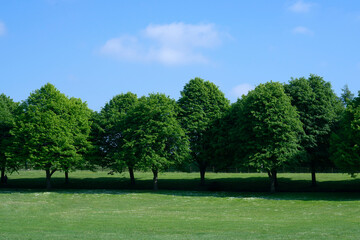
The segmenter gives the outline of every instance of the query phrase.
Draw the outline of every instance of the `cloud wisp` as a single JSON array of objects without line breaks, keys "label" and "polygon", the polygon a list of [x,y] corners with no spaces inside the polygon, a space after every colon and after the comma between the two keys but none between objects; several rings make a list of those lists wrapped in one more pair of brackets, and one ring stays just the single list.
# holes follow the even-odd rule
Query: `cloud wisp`
[{"label": "cloud wisp", "polygon": [[243,84],[241,84],[236,86],[231,90],[231,94],[232,96],[237,98],[241,98],[242,95],[247,95],[249,91],[253,90],[255,88],[254,86],[247,83]]},{"label": "cloud wisp", "polygon": [[314,5],[314,3],[306,2],[300,0],[298,1],[297,1],[293,4],[290,7],[289,5],[289,10],[293,12],[300,13],[305,13],[309,12]]},{"label": "cloud wisp", "polygon": [[157,62],[168,65],[173,65],[195,63],[208,63],[209,59],[203,55],[203,49],[211,49],[221,44],[221,34],[217,30],[213,24],[187,24],[181,23],[175,23],[160,25],[149,25],[137,35],[124,35],[117,38],[113,38],[109,40],[101,47],[100,52],[103,55],[110,56],[118,59],[139,62]]},{"label": "cloud wisp", "polygon": [[6,34],[6,29],[5,25],[1,20],[0,23],[0,36],[2,36]]},{"label": "cloud wisp", "polygon": [[313,32],[309,29],[306,27],[302,26],[298,26],[298,27],[293,28],[292,33],[293,31],[293,34],[311,35],[313,35]]}]

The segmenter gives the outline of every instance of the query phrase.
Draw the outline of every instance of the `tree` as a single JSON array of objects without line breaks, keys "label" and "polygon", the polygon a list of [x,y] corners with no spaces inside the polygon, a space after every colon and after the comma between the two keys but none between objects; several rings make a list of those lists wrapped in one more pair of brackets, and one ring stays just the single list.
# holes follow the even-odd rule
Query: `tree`
[{"label": "tree", "polygon": [[353,176],[360,171],[360,94],[359,96],[350,101],[346,102],[347,106],[342,116],[338,130],[333,133],[331,137],[331,159],[337,167],[343,171],[348,173]]},{"label": "tree", "polygon": [[226,171],[230,167],[236,167],[236,157],[235,153],[234,142],[236,142],[232,136],[232,132],[234,128],[236,121],[236,116],[233,114],[234,110],[234,104],[229,109],[225,111],[223,115],[212,122],[207,130],[204,134],[204,144],[206,144],[207,151],[204,153],[205,157],[216,171]]},{"label": "tree", "polygon": [[147,97],[142,97],[134,108],[129,111],[125,118],[125,124],[127,128],[124,132],[124,145],[120,154],[132,161],[139,160],[138,165],[139,168],[145,170],[151,169],[153,173],[154,190],[158,190],[158,172],[166,169],[174,165],[179,164],[187,159],[189,148],[188,140],[183,130],[177,120],[177,115],[178,111],[176,102],[163,94],[151,94]]},{"label": "tree", "polygon": [[292,105],[296,107],[299,113],[305,134],[302,140],[302,145],[306,152],[308,161],[310,165],[312,177],[312,186],[316,187],[316,170],[319,165],[329,166],[331,163],[329,160],[329,141],[331,132],[336,126],[336,124],[339,119],[339,115],[342,110],[341,103],[333,91],[330,83],[323,80],[323,78],[316,75],[311,74],[308,79],[304,78],[292,79],[285,86],[285,91],[291,98]]},{"label": "tree", "polygon": [[87,166],[89,169],[93,169],[97,166],[103,167],[107,167],[108,163],[107,159],[106,158],[106,153],[104,150],[104,137],[105,133],[100,113],[95,111],[94,110],[91,114],[90,120],[91,124],[91,128],[89,136],[89,140],[91,144],[91,147],[87,152],[85,156],[86,160]]},{"label": "tree", "polygon": [[198,78],[190,80],[184,87],[183,91],[181,91],[181,96],[177,103],[181,109],[179,116],[179,119],[181,124],[185,130],[188,137],[189,137],[192,160],[196,163],[200,171],[201,185],[204,185],[205,181],[205,173],[210,161],[207,153],[209,144],[204,136],[213,122],[222,116],[230,106],[229,101],[219,89],[216,85],[208,81]]},{"label": "tree", "polygon": [[343,89],[342,88],[342,93],[340,98],[344,105],[345,106],[346,106],[353,101],[354,97],[354,94],[349,90],[348,85],[345,85]]},{"label": "tree", "polygon": [[89,119],[91,112],[81,100],[73,98],[69,99],[52,85],[48,83],[39,89],[33,92],[21,105],[21,110],[15,126],[11,132],[15,139],[10,156],[14,159],[27,157],[29,159],[33,167],[37,169],[43,169],[46,173],[46,183],[47,189],[51,189],[51,184],[50,180],[53,173],[59,169],[67,172],[73,167],[77,165],[83,158],[82,156],[89,145],[87,139],[90,129],[90,124]]},{"label": "tree", "polygon": [[255,89],[249,92],[247,96],[243,96],[236,104],[237,105],[235,113],[238,116],[234,131],[236,142],[235,148],[238,149],[238,157],[247,164],[255,169],[267,172],[271,183],[271,192],[276,191],[277,179],[277,170],[285,164],[293,160],[295,155],[299,153],[300,147],[299,143],[302,132],[302,125],[295,108],[291,104],[290,98],[286,95],[282,84],[275,82],[270,82],[258,85]]},{"label": "tree", "polygon": [[137,95],[130,92],[129,93],[116,95],[106,104],[99,114],[98,119],[98,143],[99,149],[103,158],[101,165],[109,168],[116,172],[122,172],[123,167],[127,165],[129,172],[131,185],[135,184],[134,169],[136,166],[138,159],[129,157],[122,154],[122,150],[124,143],[123,134],[127,127],[126,123],[124,120],[128,113],[136,104],[138,100]]},{"label": "tree", "polygon": [[13,128],[15,124],[16,112],[18,105],[19,104],[15,102],[9,97],[4,94],[0,94],[0,162],[1,178],[1,182],[3,185],[6,181],[5,172],[7,171],[11,172],[16,171],[19,167],[19,162],[14,161],[10,161],[6,155],[6,153],[9,149],[12,142],[12,138],[10,132],[12,128]]},{"label": "tree", "polygon": [[65,173],[65,183],[68,184],[68,174],[70,170],[74,170],[81,167],[85,164],[84,157],[91,147],[91,144],[89,140],[89,136],[91,127],[91,123],[90,119],[91,115],[91,110],[88,108],[86,103],[81,101],[81,99],[71,97],[67,103],[67,111],[64,115],[65,123],[68,139],[68,141],[64,145],[62,149],[62,155],[61,168]]}]

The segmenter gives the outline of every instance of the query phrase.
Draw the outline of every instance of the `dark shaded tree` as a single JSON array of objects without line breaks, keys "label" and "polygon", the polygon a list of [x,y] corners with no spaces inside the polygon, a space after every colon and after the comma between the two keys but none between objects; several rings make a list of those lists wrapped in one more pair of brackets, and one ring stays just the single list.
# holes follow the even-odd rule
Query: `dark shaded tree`
[{"label": "dark shaded tree", "polygon": [[97,136],[96,144],[99,156],[101,158],[98,163],[100,166],[109,168],[115,172],[122,172],[123,168],[127,167],[129,172],[131,185],[135,184],[134,170],[136,167],[138,159],[122,154],[124,142],[124,132],[127,128],[126,122],[124,120],[131,109],[134,108],[138,101],[137,95],[129,92],[125,94],[120,94],[113,97],[95,117],[95,121],[94,132]]},{"label": "dark shaded tree", "polygon": [[209,125],[208,130],[204,134],[204,144],[207,144],[206,148],[207,150],[204,154],[209,163],[217,171],[226,171],[232,167],[238,167],[236,159],[236,153],[234,145],[236,141],[233,137],[232,133],[235,129],[236,120],[236,116],[234,113],[234,108],[237,106],[233,104],[228,110],[226,110],[222,116],[216,119]]},{"label": "dark shaded tree", "polygon": [[104,137],[105,133],[104,131],[100,113],[92,110],[90,120],[92,124],[91,123],[91,128],[89,136],[89,140],[91,144],[91,148],[89,149],[85,155],[87,166],[85,167],[91,170],[95,170],[97,166],[104,168],[107,166],[108,162],[106,158],[106,153],[103,146],[104,144]]},{"label": "dark shaded tree", "polygon": [[331,162],[329,160],[329,142],[331,133],[335,127],[339,119],[340,114],[342,110],[342,106],[338,98],[333,91],[330,83],[323,80],[323,78],[316,75],[311,74],[308,79],[304,78],[292,79],[285,86],[285,91],[291,98],[292,105],[295,106],[299,113],[305,134],[302,139],[302,145],[306,152],[306,161],[310,166],[312,178],[312,186],[316,187],[316,171],[319,166],[331,166]]},{"label": "dark shaded tree", "polygon": [[347,173],[351,174],[353,176],[360,171],[360,95],[352,100],[346,102],[347,106],[342,115],[340,122],[340,127],[332,134],[331,139],[331,159],[334,163],[336,167]]},{"label": "dark shaded tree", "polygon": [[3,185],[6,181],[5,172],[12,172],[18,170],[19,166],[20,166],[20,162],[15,161],[11,161],[6,155],[9,150],[9,147],[12,143],[13,139],[10,133],[11,129],[14,127],[16,118],[16,111],[19,104],[15,102],[9,97],[4,94],[0,94],[0,162],[1,178],[1,182]]},{"label": "dark shaded tree", "polygon": [[230,106],[229,100],[225,98],[224,94],[219,89],[216,85],[208,81],[198,78],[190,80],[185,86],[178,101],[178,104],[181,109],[179,116],[180,123],[185,130],[190,142],[191,155],[192,159],[197,165],[200,171],[201,185],[204,185],[205,181],[205,173],[210,161],[208,152],[210,144],[208,141],[209,138],[205,137],[206,132],[208,131],[215,120],[222,117],[222,116]]}]

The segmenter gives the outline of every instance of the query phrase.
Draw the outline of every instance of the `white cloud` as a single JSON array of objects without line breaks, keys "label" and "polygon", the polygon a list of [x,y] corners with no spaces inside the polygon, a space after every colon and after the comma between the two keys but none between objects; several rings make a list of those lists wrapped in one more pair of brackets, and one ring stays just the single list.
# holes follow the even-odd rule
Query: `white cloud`
[{"label": "white cloud", "polygon": [[173,47],[178,46],[182,48],[195,47],[212,47],[220,43],[219,34],[215,29],[214,24],[200,24],[196,25],[180,23],[173,23],[166,25],[150,25],[145,29],[144,34],[148,37],[158,41],[165,46],[169,46]]},{"label": "white cloud", "polygon": [[111,39],[106,42],[104,46],[102,46],[101,51],[102,54],[113,56],[121,59],[123,58],[133,60],[138,60],[140,51],[138,42],[137,38],[130,36],[121,36],[123,37]]},{"label": "white cloud", "polygon": [[255,88],[254,86],[246,83],[245,84],[241,84],[234,87],[231,91],[231,95],[235,97],[239,98],[243,95],[247,95],[247,93]]},{"label": "white cloud", "polygon": [[100,49],[101,54],[124,60],[147,62],[158,62],[172,65],[194,63],[207,63],[209,60],[203,55],[202,50],[213,48],[221,44],[221,34],[218,32],[213,24],[199,24],[195,25],[191,24],[185,24],[180,22],[162,25],[149,25],[136,36],[132,36],[126,35],[108,40]]},{"label": "white cloud", "polygon": [[314,5],[313,3],[309,3],[308,1],[308,3],[301,1],[303,0],[298,0],[300,1],[297,1],[289,7],[289,10],[293,12],[300,13],[305,13],[309,12]]},{"label": "white cloud", "polygon": [[297,26],[299,27],[296,27],[291,31],[295,34],[312,35],[314,33],[309,29],[305,27],[301,26]]},{"label": "white cloud", "polygon": [[6,29],[5,25],[1,20],[0,23],[0,36],[5,35],[6,31]]}]

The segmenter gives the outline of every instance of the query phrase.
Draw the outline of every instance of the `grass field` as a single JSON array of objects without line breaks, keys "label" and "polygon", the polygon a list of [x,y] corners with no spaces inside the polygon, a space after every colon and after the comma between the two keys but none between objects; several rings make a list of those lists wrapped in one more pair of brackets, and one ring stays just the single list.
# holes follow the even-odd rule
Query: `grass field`
[{"label": "grass field", "polygon": [[[0,188],[0,239],[328,239],[358,239],[360,235],[360,192],[355,191],[359,186],[359,181],[342,174],[318,174],[319,188],[330,192],[281,192],[274,194],[263,192],[194,191],[189,189],[199,188],[198,183],[199,179],[197,174],[177,173],[166,173],[159,176],[159,188],[186,189],[184,190],[162,190],[155,192],[149,190],[123,189],[129,188],[127,175],[108,175],[104,172],[93,173],[89,172],[77,172],[70,175],[70,185],[65,189],[63,175],[57,172],[53,180],[54,190],[50,192],[44,191],[45,180],[42,171],[26,171],[10,176],[7,188]],[[229,188],[233,190],[251,187],[268,187],[266,174],[216,174],[210,173],[207,180],[207,188]],[[280,183],[286,189],[297,186],[300,191],[303,185],[310,185],[310,176],[306,174],[279,174]],[[137,188],[151,189],[151,173],[137,173]],[[353,192],[334,192],[345,186]]]},{"label": "grass field", "polygon": [[357,239],[360,235],[360,195],[356,193],[280,193],[273,195],[256,193],[246,194],[181,191],[161,191],[154,193],[147,191],[89,190],[77,190],[48,192],[30,190],[28,191],[2,191],[0,195],[0,239]]}]

